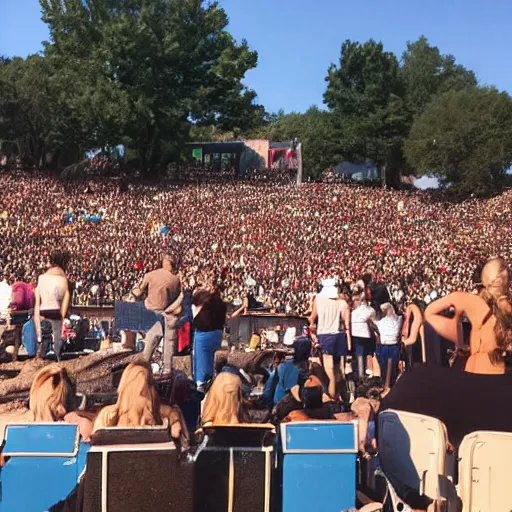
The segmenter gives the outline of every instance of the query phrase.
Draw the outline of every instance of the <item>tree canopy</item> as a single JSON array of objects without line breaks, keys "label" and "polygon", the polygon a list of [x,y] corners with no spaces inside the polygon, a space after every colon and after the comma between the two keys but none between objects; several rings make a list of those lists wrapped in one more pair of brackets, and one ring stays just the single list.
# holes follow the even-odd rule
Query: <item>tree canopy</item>
[{"label": "tree canopy", "polygon": [[339,143],[345,157],[353,161],[372,159],[379,168],[389,170],[400,162],[403,142],[407,129],[408,114],[405,108],[403,84],[401,78],[399,64],[394,54],[384,51],[382,44],[371,40],[363,44],[345,41],[342,46],[339,65],[332,65],[328,71],[326,92],[323,99],[333,114],[335,126],[338,130]]},{"label": "tree canopy", "polygon": [[406,103],[413,115],[420,115],[433,98],[447,91],[477,87],[477,81],[474,73],[455,63],[455,57],[451,55],[442,55],[438,48],[430,45],[425,37],[421,36],[416,42],[408,42],[407,49],[402,56],[401,74],[404,83]]},{"label": "tree canopy", "polygon": [[[1,92],[6,94],[0,105],[0,118],[5,121],[13,112],[13,105],[28,112],[16,121],[38,123],[41,118],[53,119],[44,126],[31,127],[47,149],[73,143],[83,148],[114,146],[122,142],[137,152],[143,170],[150,173],[165,159],[179,157],[179,151],[192,125],[215,125],[223,130],[249,130],[263,123],[264,109],[255,103],[256,94],[241,83],[245,73],[257,65],[257,53],[251,50],[246,41],[236,42],[227,29],[228,17],[216,1],[205,5],[201,0],[53,0],[41,0],[43,20],[49,25],[50,39],[42,56],[33,56],[26,60],[17,59],[0,67]],[[27,91],[31,87],[38,89],[27,106],[20,91]],[[8,135],[34,138],[26,126],[19,133]]]},{"label": "tree canopy", "polygon": [[441,179],[442,184],[451,186],[457,191],[463,193],[487,194],[499,190],[505,181],[507,169],[512,166],[512,98],[506,93],[490,88],[475,88],[467,90],[447,92],[433,100],[413,124],[410,135],[405,145],[407,160],[415,167],[418,175],[435,175]]},{"label": "tree canopy", "polygon": [[[43,20],[48,25],[50,37],[42,53],[25,58],[0,58],[0,142],[17,148],[22,157],[36,166],[45,165],[49,153],[56,168],[81,160],[86,150],[94,148],[110,149],[122,144],[144,174],[153,175],[172,161],[179,161],[189,139],[233,140],[252,137],[280,140],[301,139],[305,172],[314,178],[343,159],[355,162],[374,161],[389,185],[399,185],[400,174],[432,174],[459,190],[475,188],[479,193],[499,188],[508,161],[509,97],[491,89],[479,88],[475,74],[422,37],[408,44],[400,59],[373,39],[363,43],[347,40],[342,44],[339,62],[328,68],[324,98],[326,111],[313,106],[306,112],[268,114],[257,102],[257,93],[243,84],[246,73],[257,66],[258,56],[245,40],[237,42],[227,30],[228,16],[216,1],[193,0],[40,0]],[[493,123],[488,112],[495,113],[501,124]]]}]

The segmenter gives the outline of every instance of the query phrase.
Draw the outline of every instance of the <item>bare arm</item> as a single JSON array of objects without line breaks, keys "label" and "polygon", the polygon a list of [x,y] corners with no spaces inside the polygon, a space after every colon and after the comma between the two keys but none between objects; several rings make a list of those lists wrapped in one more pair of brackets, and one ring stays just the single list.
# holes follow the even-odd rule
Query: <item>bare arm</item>
[{"label": "bare arm", "polygon": [[34,292],[35,297],[34,316],[34,323],[37,335],[38,340],[42,339],[41,338],[41,319],[40,315],[41,301],[41,297],[39,289],[37,286]]},{"label": "bare arm", "polygon": [[246,314],[248,307],[248,299],[246,298],[244,298],[242,306],[232,314],[231,314],[230,318],[235,318],[241,315],[242,314]]},{"label": "bare arm", "polygon": [[148,283],[146,278],[147,274],[146,274],[143,279],[141,283],[133,288],[131,293],[138,299],[140,298],[147,289],[148,287]]},{"label": "bare arm", "polygon": [[[402,330],[403,343],[407,346],[412,345],[417,341],[419,332],[421,327],[423,323],[423,316],[421,311],[419,307],[415,306],[409,306],[408,309],[409,317],[407,317],[407,312],[404,320],[404,324]],[[410,317],[413,307],[414,309],[414,316],[410,331],[409,337],[407,333],[410,323]]]},{"label": "bare arm", "polygon": [[317,307],[316,304],[316,299],[313,303],[312,307],[312,311],[310,316],[308,320],[311,327],[312,326],[313,326],[318,317]]},{"label": "bare arm", "polygon": [[347,342],[348,350],[351,351],[352,349],[351,325],[351,311],[349,306],[347,302],[345,301],[345,307],[342,314],[342,319],[344,324],[347,335]]},{"label": "bare arm", "polygon": [[[477,296],[466,292],[455,292],[430,304],[425,311],[425,319],[436,331],[441,336],[456,344],[457,347],[462,346],[462,339],[461,318],[465,313],[474,329],[480,329],[489,309],[484,300]],[[455,313],[454,318],[446,318],[440,314],[452,307]]]},{"label": "bare arm", "polygon": [[422,356],[422,362],[425,363],[426,363],[427,359],[426,357],[426,353],[425,338],[424,326],[423,323],[420,327],[420,332],[419,330],[421,342]]},{"label": "bare arm", "polygon": [[68,287],[65,292],[61,306],[61,315],[62,319],[66,318],[70,304],[70,301],[71,295]]},{"label": "bare arm", "polygon": [[406,310],[402,327],[402,339],[406,339],[408,336],[410,321],[410,319],[412,311],[412,305],[409,305],[406,309]]}]

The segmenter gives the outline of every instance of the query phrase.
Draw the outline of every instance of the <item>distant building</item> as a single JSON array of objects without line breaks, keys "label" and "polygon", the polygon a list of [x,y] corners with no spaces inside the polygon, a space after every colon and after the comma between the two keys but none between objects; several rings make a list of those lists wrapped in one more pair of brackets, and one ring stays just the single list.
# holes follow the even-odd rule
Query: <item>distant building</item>
[{"label": "distant building", "polygon": [[260,139],[254,139],[232,142],[193,142],[188,144],[192,161],[211,168],[220,170],[228,168],[235,169],[235,176],[242,177],[246,172],[259,169],[280,168],[296,169],[298,165],[294,141],[276,142]]}]

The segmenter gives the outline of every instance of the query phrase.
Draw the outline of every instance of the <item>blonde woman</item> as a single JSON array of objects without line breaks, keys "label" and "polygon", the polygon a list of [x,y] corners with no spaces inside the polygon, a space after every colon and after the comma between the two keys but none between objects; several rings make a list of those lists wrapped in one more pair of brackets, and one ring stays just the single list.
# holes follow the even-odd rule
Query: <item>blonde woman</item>
[{"label": "blonde woman", "polygon": [[219,425],[232,425],[247,422],[247,416],[242,391],[242,382],[239,376],[229,371],[225,371],[218,374],[213,383],[206,397],[202,415],[202,426]]},{"label": "blonde woman", "polygon": [[[505,374],[505,361],[507,354],[512,351],[512,316],[510,299],[508,295],[510,283],[509,276],[509,270],[502,258],[491,258],[484,266],[481,274],[481,278],[484,288],[479,296],[463,292],[455,292],[430,304],[425,313],[425,319],[436,331],[440,335],[453,342],[459,348],[463,346],[461,322],[463,316],[467,317],[471,325],[470,350],[471,354],[465,366],[466,372],[485,374]],[[454,310],[454,318],[446,318],[442,313],[450,309]]]},{"label": "blonde woman", "polygon": [[178,407],[161,405],[158,395],[153,383],[152,373],[146,362],[135,362],[128,365],[122,375],[118,388],[118,396],[116,404],[105,407],[100,411],[94,423],[93,432],[107,427],[139,427],[163,425],[165,419],[171,429],[171,434],[174,439],[180,439],[183,448],[188,447],[188,434],[182,414]]},{"label": "blonde woman", "polygon": [[162,425],[162,419],[160,415],[158,396],[154,391],[151,371],[147,365],[142,363],[132,363],[127,366],[122,375],[118,388],[117,402],[113,405],[104,407],[99,413],[94,423],[94,432],[100,429],[110,427],[138,427]]},{"label": "blonde woman", "polygon": [[54,422],[63,421],[69,423],[79,425],[81,435],[85,442],[89,440],[92,430],[92,423],[86,418],[80,416],[75,412],[77,400],[72,383],[65,368],[57,364],[51,364],[39,370],[35,376],[30,390],[29,405],[30,410],[33,421],[38,422]]}]

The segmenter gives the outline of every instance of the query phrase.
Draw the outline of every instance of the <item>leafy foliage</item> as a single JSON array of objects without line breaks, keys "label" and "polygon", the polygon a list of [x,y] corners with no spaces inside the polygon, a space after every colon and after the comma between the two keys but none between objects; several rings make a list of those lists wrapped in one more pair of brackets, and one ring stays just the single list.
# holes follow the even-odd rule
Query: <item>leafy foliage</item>
[{"label": "leafy foliage", "polygon": [[464,194],[488,194],[500,189],[506,180],[506,172],[512,164],[512,100],[507,93],[487,88],[475,89],[449,92],[437,97],[415,121],[405,147],[407,159],[417,170],[418,175],[436,175],[444,185],[451,185],[455,190]]},{"label": "leafy foliage", "polygon": [[382,44],[371,40],[363,44],[355,43],[347,40],[343,43],[339,65],[331,65],[326,80],[328,84],[324,99],[333,115],[338,134],[340,147],[348,160],[355,161],[373,160],[380,168],[387,168],[388,176],[392,176],[391,170],[400,165],[403,141],[407,132],[408,116],[404,100],[404,88],[401,80],[399,64],[396,58],[392,53],[384,51]]},{"label": "leafy foliage", "polygon": [[328,111],[312,107],[306,113],[268,114],[256,102],[256,93],[242,83],[247,71],[257,66],[258,57],[245,40],[237,42],[227,30],[228,17],[216,1],[193,0],[40,0],[43,19],[48,25],[51,36],[43,54],[21,59],[0,58],[0,142],[19,148],[22,157],[36,166],[45,165],[47,153],[53,156],[53,165],[61,167],[81,159],[86,148],[113,148],[120,143],[148,176],[178,160],[187,140],[235,140],[246,136],[286,141],[297,137],[303,144],[304,170],[314,178],[343,158],[355,162],[374,160],[390,185],[397,185],[401,173],[434,174],[461,192],[487,193],[501,187],[506,179],[505,170],[510,164],[510,98],[492,89],[479,89],[473,72],[456,63],[454,55],[444,55],[424,37],[408,44],[400,63],[394,54],[385,51],[381,43],[371,40],[361,44],[347,40],[342,44],[339,64],[329,67],[324,98]]},{"label": "leafy foliage", "polygon": [[[14,136],[39,137],[35,144],[53,148],[76,147],[111,147],[123,142],[137,152],[144,171],[149,173],[160,167],[170,158],[176,158],[188,135],[192,123],[202,126],[214,125],[223,130],[247,130],[262,124],[264,109],[255,104],[256,94],[241,84],[246,72],[257,65],[257,54],[249,48],[246,40],[238,44],[226,30],[229,18],[216,2],[205,4],[199,0],[41,0],[43,19],[49,26],[51,41],[46,44],[44,56],[36,56],[1,66],[0,71],[3,96],[0,106],[0,119],[12,117],[16,108],[16,123],[24,124]],[[22,99],[29,100],[28,104],[18,105]],[[27,114],[19,118],[20,109]]]},{"label": "leafy foliage", "polygon": [[429,45],[428,40],[423,36],[416,41],[407,43],[407,49],[402,56],[401,74],[404,82],[406,102],[408,108],[415,115],[421,114],[430,101],[439,94],[453,90],[459,90],[477,87],[477,81],[474,73],[465,69],[463,66],[455,64],[455,58],[451,55],[442,55],[437,47]]}]

